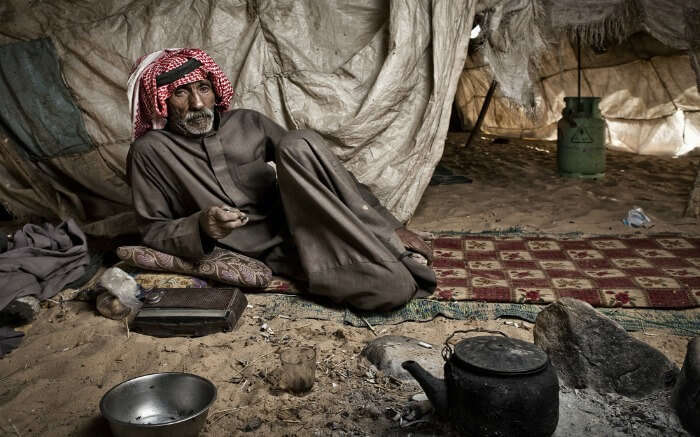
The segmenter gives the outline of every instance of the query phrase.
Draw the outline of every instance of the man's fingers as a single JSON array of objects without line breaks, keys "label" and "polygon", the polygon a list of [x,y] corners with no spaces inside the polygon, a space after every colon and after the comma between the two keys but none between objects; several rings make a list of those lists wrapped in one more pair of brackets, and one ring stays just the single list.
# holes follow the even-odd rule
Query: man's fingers
[{"label": "man's fingers", "polygon": [[213,217],[216,221],[221,222],[226,222],[238,220],[241,220],[247,216],[244,213],[236,209],[234,210],[225,210],[221,208],[218,208],[213,211]]},{"label": "man's fingers", "polygon": [[244,225],[248,222],[248,217],[244,217],[244,218],[228,221],[220,223],[219,225],[222,229],[231,230],[240,227]]},{"label": "man's fingers", "polygon": [[228,222],[233,221],[242,220],[246,218],[245,214],[238,212],[224,212],[222,213],[217,215],[216,217],[217,221],[222,222]]},{"label": "man's fingers", "polygon": [[411,245],[410,243],[410,248],[419,253],[428,259],[431,257],[430,251],[426,244],[417,244],[417,242],[413,241]]},{"label": "man's fingers", "polygon": [[419,242],[418,247],[415,249],[422,255],[430,262],[432,262],[433,257],[432,255],[432,251],[428,245],[421,239]]},{"label": "man's fingers", "polygon": [[418,249],[417,251],[427,259],[429,263],[432,263],[433,259],[432,251],[431,251],[427,245],[424,245],[423,248]]},{"label": "man's fingers", "polygon": [[404,228],[400,228],[396,230],[396,231],[406,248],[408,248],[420,254],[425,257],[430,264],[432,261],[432,252],[429,246],[416,234]]},{"label": "man's fingers", "polygon": [[246,214],[239,210],[229,206],[224,205],[220,206],[213,206],[207,209],[200,217],[200,227],[206,234],[215,239],[220,239],[225,237],[234,229],[243,226],[248,222],[248,218]]}]

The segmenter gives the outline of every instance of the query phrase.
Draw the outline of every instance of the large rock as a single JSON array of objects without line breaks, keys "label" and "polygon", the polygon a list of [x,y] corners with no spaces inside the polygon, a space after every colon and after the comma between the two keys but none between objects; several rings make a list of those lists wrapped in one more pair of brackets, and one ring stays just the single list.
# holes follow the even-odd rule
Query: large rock
[{"label": "large rock", "polygon": [[362,354],[374,365],[385,373],[405,382],[412,381],[416,383],[415,379],[400,365],[405,361],[414,360],[436,377],[443,378],[444,372],[444,361],[441,354],[441,347],[433,345],[405,336],[382,336],[373,340],[363,349]]},{"label": "large rock", "polygon": [[684,363],[673,392],[673,405],[684,427],[693,434],[700,436],[700,337],[697,337],[689,342]]},{"label": "large rock", "polygon": [[632,337],[617,323],[597,311],[588,303],[570,298],[563,298],[543,309],[537,316],[534,331],[534,342],[547,353],[560,378],[566,385],[577,388],[588,388],[607,393],[616,393],[630,397],[641,397],[672,386],[679,371],[677,367],[659,351]]}]

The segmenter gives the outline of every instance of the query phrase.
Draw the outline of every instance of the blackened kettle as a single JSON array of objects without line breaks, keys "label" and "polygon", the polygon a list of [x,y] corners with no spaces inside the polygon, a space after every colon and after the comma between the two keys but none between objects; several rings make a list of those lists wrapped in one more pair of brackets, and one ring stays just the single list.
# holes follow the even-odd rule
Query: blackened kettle
[{"label": "blackened kettle", "polygon": [[[445,380],[439,379],[426,372],[416,361],[406,361],[401,364],[420,384],[439,415],[450,420],[455,426],[468,435],[479,436],[550,436],[556,429],[559,414],[559,387],[556,373],[550,362],[546,353],[533,343],[511,338],[499,331],[472,329],[456,331],[446,339],[443,351]],[[483,335],[464,339],[453,346],[449,342],[456,333],[485,332],[503,336]]]}]

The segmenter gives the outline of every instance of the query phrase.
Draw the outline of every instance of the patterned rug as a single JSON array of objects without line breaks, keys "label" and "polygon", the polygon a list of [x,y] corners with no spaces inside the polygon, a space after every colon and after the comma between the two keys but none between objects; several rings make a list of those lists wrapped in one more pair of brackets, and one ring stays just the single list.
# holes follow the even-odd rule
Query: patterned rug
[{"label": "patterned rug", "polygon": [[548,238],[536,236],[468,234],[458,236],[437,238],[432,242],[435,259],[433,265],[438,277],[438,288],[431,298],[441,300],[473,300],[490,302],[537,303],[544,304],[566,296],[583,300],[594,306],[607,307],[692,308],[700,305],[700,238],[673,236],[638,236],[634,235],[619,237],[602,236],[592,237],[561,236]]},{"label": "patterned rug", "polygon": [[[518,233],[496,234],[467,234],[442,236],[432,241],[434,260],[433,266],[438,279],[438,288],[428,299],[442,301],[472,301],[509,303],[546,304],[565,296],[577,298],[598,307],[677,308],[692,308],[700,306],[700,238],[673,235],[639,236],[634,235],[617,237],[605,236],[586,237],[565,235],[553,236],[529,236]],[[186,287],[191,288],[222,286],[214,281],[179,274],[150,272],[127,266],[118,264],[132,275],[143,288],[162,287]],[[247,292],[264,292],[299,294],[303,292],[297,285],[281,277],[275,277],[265,290],[246,289]]]}]

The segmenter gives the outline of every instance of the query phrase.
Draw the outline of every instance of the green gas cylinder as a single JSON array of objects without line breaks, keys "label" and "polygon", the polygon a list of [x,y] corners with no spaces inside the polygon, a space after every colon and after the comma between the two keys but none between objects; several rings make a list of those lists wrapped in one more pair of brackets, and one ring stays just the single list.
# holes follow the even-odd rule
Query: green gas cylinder
[{"label": "green gas cylinder", "polygon": [[566,177],[581,178],[600,178],[604,176],[605,168],[605,143],[604,139],[605,127],[605,122],[602,118],[598,106],[600,97],[564,97],[565,107],[562,112],[563,116],[558,123],[557,138],[557,163],[559,174]]}]

